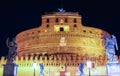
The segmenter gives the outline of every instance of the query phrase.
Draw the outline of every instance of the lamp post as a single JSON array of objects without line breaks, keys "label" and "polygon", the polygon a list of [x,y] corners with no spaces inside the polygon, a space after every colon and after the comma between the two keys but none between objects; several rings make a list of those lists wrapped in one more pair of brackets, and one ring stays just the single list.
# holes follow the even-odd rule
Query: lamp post
[{"label": "lamp post", "polygon": [[37,67],[37,63],[35,61],[33,64],[34,72],[34,76],[35,76],[35,70]]},{"label": "lamp post", "polygon": [[91,61],[87,61],[87,66],[89,70],[89,76],[91,76],[90,71],[90,70],[92,67],[92,62]]},{"label": "lamp post", "polygon": [[49,76],[50,76],[50,65],[49,67]]}]

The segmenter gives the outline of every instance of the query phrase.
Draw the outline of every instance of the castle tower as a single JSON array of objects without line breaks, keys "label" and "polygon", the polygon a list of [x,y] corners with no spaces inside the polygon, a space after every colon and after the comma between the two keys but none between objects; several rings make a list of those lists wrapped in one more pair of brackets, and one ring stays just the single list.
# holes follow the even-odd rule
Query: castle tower
[{"label": "castle tower", "polygon": [[[92,27],[84,26],[82,23],[82,16],[77,13],[79,12],[63,12],[62,11],[58,12],[47,13],[44,15],[42,15],[42,24],[38,27],[23,31],[16,36],[16,41],[18,45],[18,57],[16,57],[16,62],[19,66],[18,71],[18,76],[29,76],[33,74],[33,73],[30,67],[32,67],[32,63],[35,61],[38,64],[42,63],[43,64],[45,68],[44,72],[45,76],[56,76],[62,74],[64,71],[67,76],[79,76],[79,72],[78,68],[80,63],[82,63],[86,64],[87,60],[91,60],[94,65],[93,69],[91,70],[91,74],[94,75],[97,73],[99,75],[105,75],[105,68],[104,64],[106,63],[107,59],[105,55],[104,41],[103,37],[105,33],[106,34],[111,35],[105,31],[104,30]],[[85,74],[88,75],[88,70],[86,66],[85,69]],[[39,75],[40,68],[39,70],[38,68],[36,71],[37,76],[38,75]],[[26,73],[29,72],[29,74]],[[39,64],[38,67],[39,68]]]},{"label": "castle tower", "polygon": [[55,12],[51,13],[48,13],[42,16],[42,23],[40,27],[35,28],[24,31],[18,34],[16,37],[17,42],[18,46],[18,52],[19,52],[18,56],[35,55],[50,55],[69,54],[75,54],[81,56],[87,55],[89,57],[95,57],[104,56],[105,51],[103,43],[103,39],[102,38],[104,33],[106,33],[106,32],[100,29],[91,27],[83,26],[81,20],[82,17],[76,12],[77,13],[69,12]]}]

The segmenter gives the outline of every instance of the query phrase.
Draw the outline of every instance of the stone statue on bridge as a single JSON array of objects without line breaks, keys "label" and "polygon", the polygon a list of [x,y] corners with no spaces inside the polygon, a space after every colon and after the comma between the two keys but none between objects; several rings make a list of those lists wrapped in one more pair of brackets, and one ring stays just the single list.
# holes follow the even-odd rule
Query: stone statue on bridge
[{"label": "stone statue on bridge", "polygon": [[18,66],[14,61],[14,59],[17,54],[17,45],[15,41],[15,40],[14,38],[11,42],[9,39],[10,38],[7,38],[6,43],[7,47],[9,48],[7,58],[6,64],[2,65],[4,66],[3,75],[4,76],[17,76],[17,70]]},{"label": "stone statue on bridge", "polygon": [[118,50],[118,46],[117,43],[116,38],[113,34],[112,36],[113,37],[111,37],[107,35],[105,35],[105,43],[106,55],[108,58],[108,60],[109,62],[116,61],[115,50]]},{"label": "stone statue on bridge", "polygon": [[43,72],[44,70],[44,65],[43,64],[39,64],[40,66],[40,76],[44,76]]},{"label": "stone statue on bridge", "polygon": [[80,63],[79,66],[80,76],[84,76],[84,63]]},{"label": "stone statue on bridge", "polygon": [[12,39],[14,40],[10,41],[9,38],[7,38],[6,43],[7,47],[9,48],[7,58],[7,63],[12,63],[14,59],[17,54],[17,46],[16,42],[14,38]]}]

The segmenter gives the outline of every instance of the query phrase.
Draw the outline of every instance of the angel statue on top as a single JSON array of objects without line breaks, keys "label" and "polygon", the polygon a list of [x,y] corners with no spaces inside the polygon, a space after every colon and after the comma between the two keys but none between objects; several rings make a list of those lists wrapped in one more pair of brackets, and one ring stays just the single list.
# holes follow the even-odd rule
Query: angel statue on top
[{"label": "angel statue on top", "polygon": [[115,53],[115,50],[118,50],[118,47],[116,37],[113,35],[111,35],[111,37],[107,35],[105,35],[105,43],[106,55],[108,58],[109,63],[110,62],[114,61],[118,61],[116,59]]},{"label": "angel statue on top", "polygon": [[9,39],[10,38],[7,38],[6,43],[7,47],[9,48],[7,57],[7,61],[8,63],[12,63],[14,59],[17,54],[17,45],[14,37],[11,42]]}]

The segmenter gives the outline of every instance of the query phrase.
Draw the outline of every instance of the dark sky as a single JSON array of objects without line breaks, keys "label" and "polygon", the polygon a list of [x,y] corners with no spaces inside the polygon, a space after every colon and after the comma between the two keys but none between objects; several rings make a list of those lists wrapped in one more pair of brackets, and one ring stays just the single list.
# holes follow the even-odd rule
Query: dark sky
[{"label": "dark sky", "polygon": [[120,29],[119,31],[120,23],[120,5],[118,1],[114,0],[13,0],[5,0],[2,2],[0,2],[0,23],[0,56],[5,56],[7,53],[8,49],[6,45],[6,41],[7,37],[12,38],[16,36],[16,35],[22,31],[32,28],[40,26],[41,22],[41,15],[42,15],[46,12],[51,12],[58,11],[58,7],[59,8],[63,7],[67,12],[80,12],[78,13],[82,15],[82,20],[83,24],[87,26],[99,28],[105,30],[111,34],[114,34],[116,37],[118,42],[118,46],[120,46]]}]

